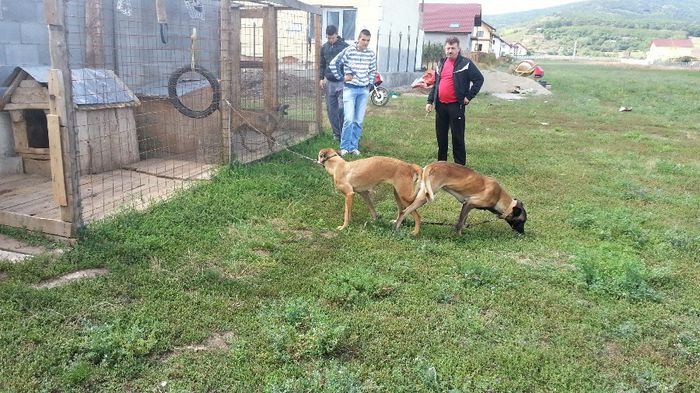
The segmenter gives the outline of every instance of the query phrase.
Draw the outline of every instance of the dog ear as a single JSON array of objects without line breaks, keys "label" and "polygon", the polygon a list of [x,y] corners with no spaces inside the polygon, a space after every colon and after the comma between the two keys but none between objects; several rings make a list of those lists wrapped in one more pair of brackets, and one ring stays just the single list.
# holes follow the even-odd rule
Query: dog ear
[{"label": "dog ear", "polygon": [[512,211],[512,215],[513,217],[517,217],[521,215],[524,209],[524,205],[523,204],[520,200],[516,200],[516,204],[513,208]]}]

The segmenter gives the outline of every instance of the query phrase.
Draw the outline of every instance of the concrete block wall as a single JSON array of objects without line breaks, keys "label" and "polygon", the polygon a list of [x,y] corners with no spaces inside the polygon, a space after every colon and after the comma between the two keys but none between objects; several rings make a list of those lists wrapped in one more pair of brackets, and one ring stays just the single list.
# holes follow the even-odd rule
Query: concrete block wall
[{"label": "concrete block wall", "polygon": [[0,5],[0,65],[48,65],[50,61],[48,53],[48,33],[43,12],[43,0],[1,0]]}]

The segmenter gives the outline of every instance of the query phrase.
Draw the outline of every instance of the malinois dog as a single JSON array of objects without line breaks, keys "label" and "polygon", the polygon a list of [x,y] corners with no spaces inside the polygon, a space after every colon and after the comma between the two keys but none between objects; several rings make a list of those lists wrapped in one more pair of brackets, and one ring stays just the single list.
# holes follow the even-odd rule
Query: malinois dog
[{"label": "malinois dog", "polygon": [[487,176],[483,176],[472,170],[462,165],[441,161],[427,165],[423,170],[420,188],[414,201],[399,215],[395,226],[397,230],[407,214],[411,213],[428,202],[434,200],[434,190],[444,189],[462,203],[461,213],[454,228],[461,234],[470,211],[474,208],[488,210],[502,218],[518,233],[523,233],[527,215],[522,201],[514,199],[503,189],[495,179]]},{"label": "malinois dog", "polygon": [[[317,160],[333,178],[335,187],[345,195],[344,223],[336,229],[343,230],[348,226],[350,220],[354,194],[359,193],[367,204],[373,219],[377,219],[377,214],[369,192],[382,183],[390,183],[394,189],[394,195],[398,208],[397,220],[401,212],[413,202],[417,191],[422,169],[418,165],[412,164],[390,157],[377,156],[351,161],[345,161],[336,150],[327,148],[319,151]],[[410,212],[415,220],[413,233],[417,234],[420,229],[420,217],[416,211]]]}]

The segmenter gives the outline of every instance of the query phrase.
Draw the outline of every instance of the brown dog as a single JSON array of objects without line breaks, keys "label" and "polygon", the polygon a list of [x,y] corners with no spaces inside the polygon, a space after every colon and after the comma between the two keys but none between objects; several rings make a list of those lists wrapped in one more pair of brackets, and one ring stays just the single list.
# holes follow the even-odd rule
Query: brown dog
[{"label": "brown dog", "polygon": [[[373,219],[377,219],[377,214],[369,194],[375,187],[382,183],[390,183],[394,188],[394,194],[398,207],[399,216],[403,209],[407,207],[413,202],[418,188],[417,184],[420,179],[422,169],[417,165],[408,163],[394,158],[377,156],[346,162],[335,149],[326,148],[319,151],[317,160],[333,178],[335,187],[345,195],[344,223],[336,229],[341,230],[348,226],[351,214],[354,193],[359,193],[367,204]],[[416,211],[411,213],[415,220],[414,235],[420,231],[420,217]]]},{"label": "brown dog", "polygon": [[441,161],[427,165],[423,170],[421,185],[414,202],[402,212],[396,222],[397,230],[407,214],[412,213],[429,201],[434,201],[434,190],[443,189],[452,195],[463,204],[460,215],[455,227],[460,235],[469,213],[473,208],[488,210],[496,214],[510,225],[512,229],[519,233],[524,233],[524,227],[527,217],[523,203],[510,197],[508,193],[501,187],[495,179],[487,176],[483,176],[472,170],[461,165]]}]

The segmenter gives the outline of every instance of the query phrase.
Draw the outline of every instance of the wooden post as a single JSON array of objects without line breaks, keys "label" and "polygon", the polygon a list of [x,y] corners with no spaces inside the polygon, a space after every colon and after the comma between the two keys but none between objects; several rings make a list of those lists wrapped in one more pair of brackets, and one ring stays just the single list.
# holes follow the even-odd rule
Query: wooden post
[{"label": "wooden post", "polygon": [[76,229],[82,225],[80,203],[79,180],[77,157],[77,138],[74,125],[74,112],[72,98],[71,74],[67,50],[67,40],[65,26],[64,0],[44,0],[44,14],[47,20],[49,37],[49,49],[52,69],[57,69],[60,73],[62,81],[62,93],[61,86],[49,86],[49,90],[55,95],[49,97],[50,101],[54,101],[54,106],[50,114],[59,116],[61,146],[62,146],[63,179],[65,185],[67,206],[61,206],[61,220],[72,223],[71,230],[71,236],[75,234]]},{"label": "wooden post", "polygon": [[277,85],[278,73],[277,28],[276,9],[272,5],[266,7],[263,22],[263,84],[264,106],[266,112],[270,113],[274,112],[278,104],[278,96]]},{"label": "wooden post", "polygon": [[[321,15],[314,15],[315,21],[315,55],[314,78],[315,82],[320,74],[321,46],[321,23],[322,25]],[[316,133],[320,133],[322,128],[322,100],[321,98],[322,90],[315,87],[315,111]]]},{"label": "wooden post", "polygon": [[220,122],[222,150],[221,159],[229,163],[231,159],[231,132],[230,127],[231,115],[230,100],[233,96],[231,88],[231,41],[232,37],[231,30],[231,0],[222,0],[220,4],[220,50],[221,100],[219,107]]},{"label": "wooden post", "polygon": [[86,36],[86,64],[91,67],[96,68],[105,68],[105,63],[103,33],[103,13],[102,0],[87,0],[85,4]]}]

